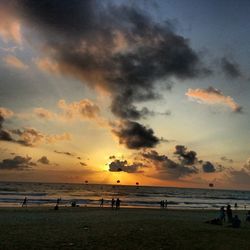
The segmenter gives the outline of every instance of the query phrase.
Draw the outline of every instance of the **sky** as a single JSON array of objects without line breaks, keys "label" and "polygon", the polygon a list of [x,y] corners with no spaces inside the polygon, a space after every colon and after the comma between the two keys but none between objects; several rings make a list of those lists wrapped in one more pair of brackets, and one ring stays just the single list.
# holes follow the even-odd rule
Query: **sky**
[{"label": "sky", "polygon": [[32,0],[0,0],[0,9],[0,181],[71,182],[107,183],[112,184],[120,180],[120,184],[133,185],[137,182],[143,185],[207,188],[211,182],[218,188],[250,189],[250,125],[249,109],[250,79],[249,68],[250,62],[249,1],[213,0],[193,0],[139,1],[51,0],[38,1]]}]

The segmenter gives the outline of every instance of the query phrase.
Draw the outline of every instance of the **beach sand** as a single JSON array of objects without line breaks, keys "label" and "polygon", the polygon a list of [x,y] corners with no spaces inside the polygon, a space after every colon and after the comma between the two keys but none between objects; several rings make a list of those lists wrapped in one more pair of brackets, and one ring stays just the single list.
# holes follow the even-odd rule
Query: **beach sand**
[{"label": "beach sand", "polygon": [[[43,249],[105,249],[109,250],[116,249],[156,250],[165,249],[209,249],[213,250],[222,249],[250,249],[250,224],[243,222],[240,229],[227,228],[227,224],[221,226],[206,224],[204,221],[215,218],[219,212],[215,211],[200,210],[196,211],[149,209],[136,209],[122,208],[118,211],[107,208],[76,208],[62,207],[57,211],[47,207],[39,207],[35,208],[0,208],[0,250],[30,249],[34,249],[38,250]],[[245,211],[236,211],[242,220],[245,218]]]}]

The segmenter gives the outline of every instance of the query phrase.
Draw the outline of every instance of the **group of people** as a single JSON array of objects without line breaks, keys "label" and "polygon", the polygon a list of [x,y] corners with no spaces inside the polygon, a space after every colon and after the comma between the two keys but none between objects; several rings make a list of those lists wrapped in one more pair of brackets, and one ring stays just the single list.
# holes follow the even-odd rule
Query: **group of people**
[{"label": "group of people", "polygon": [[[238,216],[239,215],[234,215],[233,217],[233,212],[230,204],[228,204],[225,211],[225,206],[222,206],[219,211],[219,216],[216,218],[205,222],[208,223],[216,225],[223,225],[226,221],[231,225],[228,225],[234,228],[239,228],[241,225],[241,221]],[[246,221],[250,221],[250,211],[249,211],[246,218]],[[237,202],[234,207],[235,207],[235,211],[237,208]]]},{"label": "group of people", "polygon": [[[225,206],[222,206],[219,211],[219,216],[216,218],[205,222],[210,224],[219,225],[223,225],[226,221],[232,225],[229,225],[235,228],[239,228],[241,225],[241,221],[238,216],[237,214],[233,216],[233,212],[230,204],[228,204],[225,210]],[[111,203],[111,208],[114,209],[119,209],[120,207],[121,201],[118,197],[117,199],[112,198]],[[160,207],[163,208],[167,208],[168,204],[168,200],[161,200],[160,203]],[[62,198],[58,198],[56,201],[56,206],[55,204],[54,210],[58,210],[61,199]],[[27,207],[28,200],[26,196],[22,203],[22,207]],[[246,222],[250,222],[250,210],[246,215]],[[78,207],[80,206],[76,204],[76,201],[72,201],[71,204],[72,207]],[[104,207],[104,200],[103,197],[100,201],[100,207]],[[235,210],[237,210],[238,206],[236,202],[234,206]]]},{"label": "group of people", "polygon": [[[226,209],[226,211],[224,206],[223,205],[220,209],[220,212],[219,217],[222,222],[226,222],[226,215],[227,217],[227,222],[232,224],[232,227],[237,228],[239,228],[241,224],[241,220],[239,219],[238,215],[234,215],[234,217],[232,211],[231,206],[232,205],[228,204]],[[237,208],[237,206],[234,207]]]},{"label": "group of people", "polygon": [[[121,201],[118,197],[116,200],[113,198],[112,197],[111,204],[112,209],[119,209],[120,207]],[[54,210],[58,210],[59,209],[59,205],[61,200],[61,198],[58,198],[56,201],[56,203],[54,207]],[[22,207],[27,207],[28,200],[27,197],[25,197],[22,203]],[[71,207],[79,207],[79,205],[75,202],[77,201],[72,201],[71,203]],[[100,207],[103,207],[104,205],[104,201],[103,197],[100,201]]]},{"label": "group of people", "polygon": [[[119,209],[120,207],[121,200],[118,198],[116,200],[113,198],[112,197],[111,203],[111,207],[112,209],[116,208],[114,209]],[[100,201],[100,207],[103,207],[104,203],[104,199],[102,198]]]},{"label": "group of people", "polygon": [[167,208],[168,204],[168,201],[167,200],[163,201],[165,200],[161,200],[160,203],[160,207],[163,208]]}]

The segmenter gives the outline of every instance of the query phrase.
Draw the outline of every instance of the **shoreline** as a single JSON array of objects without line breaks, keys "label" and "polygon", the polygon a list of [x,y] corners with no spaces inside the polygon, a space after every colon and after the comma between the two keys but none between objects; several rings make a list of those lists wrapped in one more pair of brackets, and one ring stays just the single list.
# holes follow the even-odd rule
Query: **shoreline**
[{"label": "shoreline", "polygon": [[[156,211],[154,210],[163,211],[198,211],[196,212],[202,211],[219,212],[220,208],[192,208],[172,207],[170,206],[166,208],[157,207],[153,207],[147,206],[149,207],[141,206],[121,206],[118,210],[149,210]],[[0,211],[6,209],[19,209],[17,208],[24,209],[40,209],[38,208],[44,209],[48,209],[48,208],[53,210],[55,206],[55,204],[43,204],[39,205],[31,204],[33,205],[29,205],[26,207],[22,207],[21,205],[15,206],[0,205]],[[105,206],[101,207],[98,205],[82,205],[75,207],[73,207],[69,205],[59,205],[59,209],[63,209],[82,210],[87,209],[108,210],[115,210],[117,209],[110,207],[112,206]],[[247,213],[248,209],[237,208],[239,209],[232,209],[233,212],[243,212]]]}]

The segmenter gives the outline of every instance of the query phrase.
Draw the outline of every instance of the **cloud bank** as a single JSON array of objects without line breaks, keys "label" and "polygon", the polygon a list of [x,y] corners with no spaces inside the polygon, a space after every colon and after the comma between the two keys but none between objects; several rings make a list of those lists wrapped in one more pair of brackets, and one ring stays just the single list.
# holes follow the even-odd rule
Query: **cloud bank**
[{"label": "cloud bank", "polygon": [[39,159],[38,160],[37,162],[41,163],[45,165],[49,165],[50,163],[49,159],[45,156],[43,156]]},{"label": "cloud bank", "polygon": [[144,171],[138,170],[143,166],[142,163],[134,163],[130,165],[129,165],[127,161],[113,160],[109,165],[109,171],[112,172],[121,172],[121,171],[129,173],[140,173]]},{"label": "cloud bank", "polygon": [[[39,44],[34,38],[29,41],[35,44],[36,48],[42,48],[40,53],[44,56],[37,60],[38,67],[51,73],[66,75],[80,80],[85,84],[99,92],[107,92],[111,99],[110,109],[114,116],[122,120],[122,131],[114,133],[119,137],[119,141],[129,148],[154,147],[160,139],[153,135],[153,129],[145,129],[145,126],[134,121],[156,113],[146,107],[138,108],[138,104],[157,99],[161,97],[157,90],[159,84],[163,85],[168,89],[172,87],[169,83],[171,78],[177,78],[181,80],[198,77],[209,73],[208,69],[203,66],[199,54],[190,47],[188,39],[176,33],[173,29],[173,25],[168,21],[160,23],[155,21],[148,15],[134,7],[113,4],[92,0],[79,1],[51,0],[40,1],[28,0],[23,1],[11,0],[3,7],[13,19],[17,19],[30,31],[40,36]],[[142,130],[151,136],[146,143],[133,143],[136,137],[140,138]],[[134,140],[130,143],[124,139],[123,132],[128,130],[133,131],[134,135],[129,137]],[[85,116],[93,115],[93,112],[84,111]],[[72,110],[67,105],[67,111]],[[139,128],[132,130],[132,126]]]},{"label": "cloud bank", "polygon": [[0,170],[22,170],[29,169],[31,167],[37,165],[31,161],[32,159],[33,158],[26,156],[28,157],[16,156],[12,159],[5,159],[0,162]]}]

